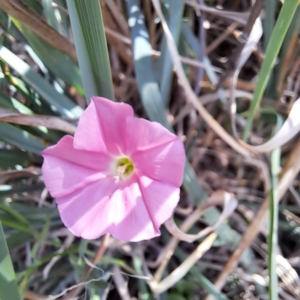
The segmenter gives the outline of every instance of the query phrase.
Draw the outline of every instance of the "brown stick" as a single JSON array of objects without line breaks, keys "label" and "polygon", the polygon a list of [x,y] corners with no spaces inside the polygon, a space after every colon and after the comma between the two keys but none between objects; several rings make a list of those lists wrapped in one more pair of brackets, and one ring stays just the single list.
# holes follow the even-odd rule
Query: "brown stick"
[{"label": "brown stick", "polygon": [[58,130],[74,135],[76,127],[64,120],[58,117],[42,115],[38,115],[34,114],[32,115],[22,114],[16,111],[4,108],[0,108],[0,122],[5,122],[9,123],[25,125],[30,126],[43,126],[51,129]]},{"label": "brown stick", "polygon": [[19,0],[0,0],[0,9],[15,19],[19,21],[44,40],[57,49],[63,52],[71,57],[75,60],[77,60],[76,50],[74,44],[64,37],[57,32],[50,26],[39,16],[33,11],[23,3]]}]

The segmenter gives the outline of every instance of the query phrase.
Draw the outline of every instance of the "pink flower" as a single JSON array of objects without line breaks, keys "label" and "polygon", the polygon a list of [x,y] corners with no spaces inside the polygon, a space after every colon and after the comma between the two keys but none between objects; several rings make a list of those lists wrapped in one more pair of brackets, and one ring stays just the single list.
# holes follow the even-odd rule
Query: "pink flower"
[{"label": "pink flower", "polygon": [[43,151],[44,162],[42,167],[43,179],[51,194],[56,200],[63,223],[74,235],[88,239],[94,239],[106,233],[111,233],[115,238],[125,241],[138,241],[152,238],[160,234],[160,227],[171,215],[179,200],[179,188],[182,183],[185,158],[183,145],[179,138],[157,123],[134,117],[132,107],[123,103],[115,103],[104,98],[94,97],[80,119],[74,138],[70,136],[65,136],[55,145],[50,147]]}]

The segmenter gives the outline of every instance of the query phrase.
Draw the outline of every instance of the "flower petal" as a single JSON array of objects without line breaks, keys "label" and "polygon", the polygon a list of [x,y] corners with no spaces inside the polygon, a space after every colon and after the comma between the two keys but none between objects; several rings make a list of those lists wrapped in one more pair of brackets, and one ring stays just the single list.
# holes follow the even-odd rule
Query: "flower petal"
[{"label": "flower petal", "polygon": [[95,182],[93,182],[67,196],[61,197],[56,199],[61,218],[66,227],[76,236],[85,238],[86,239],[94,239],[110,231],[110,228],[114,221],[115,216],[115,212],[118,208],[113,201],[110,200],[110,196],[119,186],[112,177],[107,177]]},{"label": "flower petal", "polygon": [[153,222],[140,190],[137,177],[135,177],[128,183],[114,193],[111,198],[110,201],[114,202],[114,211],[112,212],[114,215],[114,226],[111,227],[110,233],[116,238],[123,241],[133,241],[135,242],[143,240],[147,240],[159,235],[160,235],[159,229]]},{"label": "flower petal", "polygon": [[133,110],[130,105],[123,103],[117,103],[101,97],[93,97],[91,103],[81,117],[74,138],[74,148],[79,149],[100,152],[108,152],[115,155],[119,155],[123,152],[122,150],[124,143],[124,130],[126,122],[126,117],[133,117]]},{"label": "flower petal", "polygon": [[183,145],[179,138],[172,141],[156,147],[143,151],[139,151],[133,154],[131,157],[133,161],[138,172],[141,172],[151,179],[172,185],[178,187],[182,184],[185,160],[185,154]]},{"label": "flower petal", "polygon": [[79,150],[73,148],[73,137],[69,136],[64,136],[56,145],[49,147],[42,152],[44,158],[44,162],[42,168],[43,179],[52,196],[57,197],[70,193],[81,186],[85,186],[88,182],[98,180],[106,175],[103,175],[109,171],[110,163],[111,159],[108,155],[100,153],[96,153]]},{"label": "flower petal", "polygon": [[106,233],[111,233],[115,238],[125,241],[138,241],[152,238],[160,234],[153,224],[152,220],[141,194],[138,183],[134,180],[116,183],[113,178],[107,177],[98,182],[94,182],[88,185],[84,188],[64,197],[57,199],[58,206],[63,222],[70,231],[75,235],[87,239],[94,239]]},{"label": "flower petal", "polygon": [[144,151],[158,146],[172,141],[178,138],[172,133],[167,129],[160,124],[156,122],[151,122],[145,119],[132,117],[133,118],[127,118],[126,127],[126,154],[129,155],[137,151]]},{"label": "flower petal", "polygon": [[179,201],[179,196],[180,188],[176,187],[163,183],[153,180],[145,176],[141,175],[139,178],[139,185],[145,202],[148,210],[150,214],[155,227],[158,228],[168,219],[170,218]]}]

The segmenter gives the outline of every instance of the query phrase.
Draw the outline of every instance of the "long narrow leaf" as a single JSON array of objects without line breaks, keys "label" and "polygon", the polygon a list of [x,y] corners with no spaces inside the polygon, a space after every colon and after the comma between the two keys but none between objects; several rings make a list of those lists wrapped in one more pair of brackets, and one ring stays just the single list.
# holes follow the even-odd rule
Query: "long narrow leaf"
[{"label": "long narrow leaf", "polygon": [[30,85],[50,104],[54,106],[61,115],[68,117],[79,117],[82,113],[82,109],[68,98],[65,96],[59,93],[45,80],[38,74],[31,69],[29,65],[22,60],[5,47],[1,45],[0,50],[0,58],[1,58],[22,77],[24,81]]},{"label": "long narrow leaf", "polygon": [[133,52],[134,56],[134,62],[139,92],[145,109],[150,119],[160,123],[171,130],[171,128],[167,120],[164,106],[158,83],[157,82],[153,71],[152,50],[149,40],[149,36],[144,23],[144,18],[139,7],[139,1],[135,0],[128,0],[126,1],[129,18],[129,26],[131,30]]},{"label": "long narrow leaf", "polygon": [[31,110],[26,106],[19,101],[12,97],[10,97],[1,92],[0,93],[0,107],[11,109],[14,109],[21,113],[28,114],[28,115],[33,114],[32,110]]},{"label": "long narrow leaf", "polygon": [[30,157],[28,153],[23,151],[17,150],[0,149],[0,155],[1,159],[0,164],[0,169],[4,169],[13,168],[17,165],[27,166],[28,165],[30,161]]},{"label": "long narrow leaf", "polygon": [[19,300],[20,298],[17,282],[16,277],[11,260],[3,230],[2,226],[0,221],[0,299],[3,300],[7,299],[12,300]]},{"label": "long narrow leaf", "polygon": [[[269,214],[269,221],[268,244],[268,256],[269,278],[269,294],[270,300],[278,300],[278,279],[276,271],[277,267],[276,259],[277,255],[277,246],[278,222],[278,195],[277,190],[278,182],[278,178],[280,171],[280,148],[277,148],[271,152],[271,189],[270,193]],[[283,121],[281,117],[277,115],[277,132],[282,125]]]},{"label": "long narrow leaf", "polygon": [[32,136],[27,132],[9,124],[4,123],[0,123],[0,139],[1,139],[13,145],[30,152],[38,154],[43,150],[44,150],[45,146],[41,140]]},{"label": "long narrow leaf", "polygon": [[80,94],[84,94],[81,77],[80,75],[80,71],[74,60],[65,54],[56,49],[39,37],[34,33],[25,27],[21,25],[20,29],[34,51],[42,61],[49,70],[56,76],[61,79],[66,83],[75,87]]},{"label": "long narrow leaf", "polygon": [[79,20],[78,15],[76,11],[75,4],[73,0],[67,0],[68,8],[74,39],[77,54],[78,58],[79,67],[81,72],[82,81],[86,98],[88,104],[92,96],[98,95],[98,89],[96,84],[96,80],[93,74],[91,63],[87,54],[87,50]]},{"label": "long narrow leaf", "polygon": [[58,30],[58,24],[55,16],[54,9],[52,5],[52,0],[42,0],[43,7],[44,9],[44,13],[49,25],[51,25],[57,32]]},{"label": "long narrow leaf", "polygon": [[91,96],[97,95],[105,97],[114,101],[114,96],[111,71],[103,22],[100,4],[99,0],[91,0],[87,1],[77,0],[67,0],[72,27],[73,28],[75,43],[78,55],[79,65],[82,72],[82,77],[88,103]]},{"label": "long narrow leaf", "polygon": [[[75,60],[77,59],[74,45],[67,39],[61,35],[50,26],[40,17],[39,9],[34,5],[37,4],[42,9],[41,5],[38,1],[26,0],[26,4],[21,1],[14,1],[0,0],[0,5],[1,9],[13,18],[21,22],[31,30],[54,47],[59,50],[65,53],[71,57]],[[36,10],[36,13],[33,11]]]},{"label": "long narrow leaf", "polygon": [[257,83],[254,92],[253,98],[250,106],[249,113],[243,135],[243,139],[245,140],[248,138],[252,125],[254,117],[259,105],[266,87],[271,74],[272,67],[273,67],[283,41],[289,26],[292,20],[298,6],[298,0],[288,0],[284,2],[277,21],[273,31],[266,51],[265,58],[258,76]]},{"label": "long narrow leaf", "polygon": [[[145,26],[143,16],[140,9],[138,0],[126,0],[126,2],[132,39],[135,69],[139,90],[144,107],[149,117],[153,121],[157,121],[172,131],[173,130],[168,122],[166,117],[165,108],[153,70],[151,46],[148,37],[148,33]],[[188,162],[187,162],[185,167],[184,180],[183,184],[191,199],[197,204],[204,202],[207,197],[206,193],[199,184],[196,174]],[[234,247],[238,240],[237,236],[226,223],[225,225],[217,229],[222,240],[226,241]],[[205,218],[209,224],[212,224],[218,220],[220,214],[217,209],[212,208],[204,213]]]},{"label": "long narrow leaf", "polygon": [[[158,61],[158,68],[160,76],[159,84],[163,102],[164,102],[166,106],[169,102],[173,73],[173,65],[168,49],[165,37],[164,36],[161,45],[161,55]],[[181,30],[181,26],[184,4],[184,0],[178,1],[165,1],[168,7],[169,7],[168,12],[168,24],[175,41],[178,43],[179,37]]]},{"label": "long narrow leaf", "polygon": [[265,3],[265,16],[263,24],[264,30],[264,50],[266,50],[274,27],[275,21],[275,16],[277,7],[279,3],[279,1],[277,0],[266,0]]},{"label": "long narrow leaf", "polygon": [[[199,43],[197,39],[191,30],[186,23],[182,23],[182,32],[184,37],[186,41],[193,50],[198,57],[200,52],[200,50],[201,52]],[[208,66],[208,68],[205,68],[205,71],[208,77],[213,85],[217,85],[217,84],[219,80],[216,74],[212,68],[211,69],[212,65],[206,54],[204,57],[204,64]]]},{"label": "long narrow leaf", "polygon": [[[300,5],[298,7],[284,39],[281,50],[279,56],[280,59],[278,64],[274,69],[274,75],[273,80],[270,80],[268,86],[269,90],[269,95],[275,99],[277,98],[277,94],[281,92],[284,85],[284,81],[288,67],[290,67],[296,59],[299,51],[295,51],[296,44],[293,48],[294,41],[298,41],[298,35],[300,23]],[[276,89],[273,89],[275,85]]]}]

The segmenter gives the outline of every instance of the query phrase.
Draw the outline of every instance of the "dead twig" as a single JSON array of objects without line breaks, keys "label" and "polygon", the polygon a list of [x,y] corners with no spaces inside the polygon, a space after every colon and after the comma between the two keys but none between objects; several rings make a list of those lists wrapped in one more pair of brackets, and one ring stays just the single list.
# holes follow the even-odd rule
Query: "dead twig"
[{"label": "dead twig", "polygon": [[31,126],[44,126],[44,127],[65,132],[74,135],[76,127],[73,125],[57,117],[40,115],[33,115],[35,114],[30,115],[22,114],[12,110],[4,108],[0,108],[0,122],[6,122],[16,124]]}]

